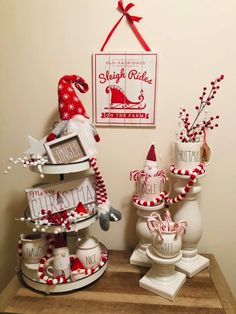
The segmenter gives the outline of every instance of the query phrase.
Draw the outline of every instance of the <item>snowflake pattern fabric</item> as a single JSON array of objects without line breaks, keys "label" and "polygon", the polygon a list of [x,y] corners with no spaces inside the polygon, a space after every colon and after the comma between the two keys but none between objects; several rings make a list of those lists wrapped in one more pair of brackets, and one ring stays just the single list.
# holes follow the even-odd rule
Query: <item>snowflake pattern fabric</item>
[{"label": "snowflake pattern fabric", "polygon": [[61,120],[69,120],[74,117],[74,116],[79,114],[84,116],[87,118],[89,118],[83,105],[77,96],[77,95],[73,87],[75,86],[80,92],[84,93],[88,91],[88,86],[84,79],[76,75],[64,75],[60,80],[58,84],[58,104]]}]

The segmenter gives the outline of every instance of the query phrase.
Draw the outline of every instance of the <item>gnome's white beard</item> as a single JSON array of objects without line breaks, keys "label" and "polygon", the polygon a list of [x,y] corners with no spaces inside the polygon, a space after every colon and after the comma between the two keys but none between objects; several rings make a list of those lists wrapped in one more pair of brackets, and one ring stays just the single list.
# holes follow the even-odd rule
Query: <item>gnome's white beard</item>
[{"label": "gnome's white beard", "polygon": [[156,164],[153,163],[155,162],[149,162],[147,161],[144,166],[144,173],[149,175],[153,176],[158,172],[158,168]]},{"label": "gnome's white beard", "polygon": [[81,115],[77,115],[68,121],[68,122],[66,127],[64,131],[64,135],[77,132],[86,146],[86,150],[88,151],[88,155],[91,157],[93,156],[97,156],[96,142],[94,138],[94,132],[95,128],[93,124],[90,119],[88,119]]}]

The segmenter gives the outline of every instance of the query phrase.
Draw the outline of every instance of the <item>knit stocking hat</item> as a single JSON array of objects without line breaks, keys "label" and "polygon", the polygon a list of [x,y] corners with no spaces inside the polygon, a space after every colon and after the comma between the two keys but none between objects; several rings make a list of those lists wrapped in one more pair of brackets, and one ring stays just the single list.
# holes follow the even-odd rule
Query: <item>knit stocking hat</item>
[{"label": "knit stocking hat", "polygon": [[62,233],[57,233],[59,234],[55,234],[55,248],[67,247],[67,243],[66,236]]},{"label": "knit stocking hat", "polygon": [[147,155],[146,160],[147,163],[154,166],[155,164],[156,166],[156,155],[155,148],[154,144],[152,144]]},{"label": "knit stocking hat", "polygon": [[76,115],[82,115],[87,118],[89,118],[87,114],[83,105],[77,95],[74,89],[74,85],[81,93],[86,93],[88,90],[88,85],[85,81],[84,79],[79,76],[75,75],[65,75],[59,80],[58,85],[58,107],[61,120],[69,120],[75,116]]}]

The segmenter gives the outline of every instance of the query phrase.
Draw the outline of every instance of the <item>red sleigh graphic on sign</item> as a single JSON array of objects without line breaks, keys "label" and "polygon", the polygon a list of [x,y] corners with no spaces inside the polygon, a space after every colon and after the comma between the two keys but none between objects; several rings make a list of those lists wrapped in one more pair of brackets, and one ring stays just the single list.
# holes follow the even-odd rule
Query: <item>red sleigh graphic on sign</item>
[{"label": "red sleigh graphic on sign", "polygon": [[143,89],[140,90],[140,93],[138,97],[139,102],[138,100],[137,102],[131,101],[127,98],[125,93],[121,87],[114,85],[110,85],[112,86],[107,86],[105,90],[107,94],[108,93],[111,93],[110,104],[110,106],[109,107],[105,107],[105,109],[115,109],[140,110],[144,109],[146,106],[146,104],[142,104],[143,100],[144,100]]}]

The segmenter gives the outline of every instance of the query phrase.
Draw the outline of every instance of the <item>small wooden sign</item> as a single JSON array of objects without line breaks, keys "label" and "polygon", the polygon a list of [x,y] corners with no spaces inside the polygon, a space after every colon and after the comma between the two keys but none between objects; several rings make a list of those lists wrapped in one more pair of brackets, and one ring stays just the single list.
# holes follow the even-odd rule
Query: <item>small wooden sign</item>
[{"label": "small wooden sign", "polygon": [[201,157],[200,158],[202,163],[205,163],[206,165],[210,162],[211,156],[211,149],[209,145],[205,142],[201,147],[200,153]]},{"label": "small wooden sign", "polygon": [[82,141],[82,140],[78,133],[73,133],[68,135],[46,143],[44,145],[48,155],[50,159],[53,164],[66,164],[78,161],[83,161],[88,159],[89,157],[87,155],[86,151],[86,147]]},{"label": "small wooden sign", "polygon": [[122,53],[104,52],[100,52],[93,55],[93,120],[96,125],[141,126],[145,127],[150,126],[155,126],[156,122],[157,77],[158,60],[159,58],[158,53],[150,52],[126,52]]},{"label": "small wooden sign", "polygon": [[91,175],[84,178],[79,179],[70,181],[63,181],[63,183],[51,184],[44,185],[35,187],[35,188],[25,190],[28,198],[30,212],[33,219],[42,216],[41,211],[42,209],[51,210],[53,213],[58,212],[76,207],[79,202],[82,202],[82,204],[88,204],[96,201],[95,184],[95,176]]}]

